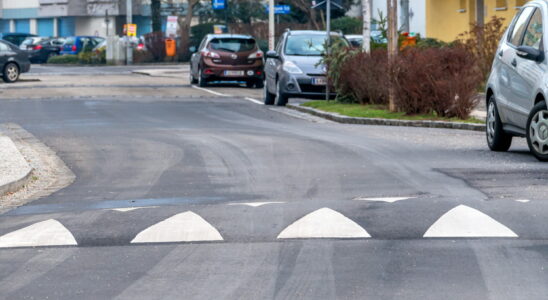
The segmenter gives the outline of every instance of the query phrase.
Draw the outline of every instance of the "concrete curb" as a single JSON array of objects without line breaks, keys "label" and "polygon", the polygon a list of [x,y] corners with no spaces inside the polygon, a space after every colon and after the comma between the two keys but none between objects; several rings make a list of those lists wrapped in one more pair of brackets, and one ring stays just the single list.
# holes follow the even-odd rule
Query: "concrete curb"
[{"label": "concrete curb", "polygon": [[351,117],[340,115],[341,114],[327,112],[312,108],[299,105],[287,104],[288,108],[320,117],[340,123],[349,124],[371,125],[388,126],[402,126],[413,127],[436,128],[453,129],[477,131],[485,131],[485,124],[477,124],[453,122],[439,121],[417,120],[382,119],[374,118],[369,118]]},{"label": "concrete curb", "polygon": [[3,170],[16,168],[16,170],[13,174],[13,170],[7,172],[8,174],[2,174],[2,176],[7,176],[9,179],[5,182],[0,183],[0,196],[15,192],[22,188],[32,180],[33,168],[29,165],[24,157],[16,147],[12,140],[8,137],[0,136],[2,139],[1,143],[3,146],[0,150],[0,156],[6,157],[0,163],[0,171]]}]

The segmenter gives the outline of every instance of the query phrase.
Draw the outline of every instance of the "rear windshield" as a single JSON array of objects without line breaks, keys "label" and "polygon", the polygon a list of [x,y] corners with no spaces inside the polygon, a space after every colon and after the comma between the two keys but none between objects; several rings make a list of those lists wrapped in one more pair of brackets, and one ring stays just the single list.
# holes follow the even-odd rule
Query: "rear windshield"
[{"label": "rear windshield", "polygon": [[70,37],[66,38],[66,39],[64,43],[64,45],[73,45],[75,42],[75,38],[73,37]]},{"label": "rear windshield", "polygon": [[210,43],[210,48],[214,50],[219,50],[233,52],[239,52],[250,51],[254,49],[256,44],[254,39],[250,39],[228,38],[213,38]]}]

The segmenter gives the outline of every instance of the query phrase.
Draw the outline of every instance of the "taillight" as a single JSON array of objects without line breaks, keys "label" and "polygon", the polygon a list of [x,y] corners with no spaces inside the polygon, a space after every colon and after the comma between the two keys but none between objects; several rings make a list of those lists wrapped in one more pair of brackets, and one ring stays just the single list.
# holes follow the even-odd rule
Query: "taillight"
[{"label": "taillight", "polygon": [[203,49],[202,54],[204,57],[213,58],[221,58],[219,54],[218,53],[206,50],[204,50]]},{"label": "taillight", "polygon": [[264,55],[263,52],[259,50],[259,51],[256,52],[249,55],[248,58],[249,59],[256,59],[263,58]]},{"label": "taillight", "polygon": [[144,44],[143,43],[139,43],[137,46],[137,50],[143,50],[144,48]]},{"label": "taillight", "polygon": [[73,52],[77,51],[77,46],[75,45],[73,45],[71,49],[73,50],[71,51],[75,51]]},{"label": "taillight", "polygon": [[36,50],[40,50],[44,47],[41,45],[36,45],[36,47],[35,45],[33,49]]}]

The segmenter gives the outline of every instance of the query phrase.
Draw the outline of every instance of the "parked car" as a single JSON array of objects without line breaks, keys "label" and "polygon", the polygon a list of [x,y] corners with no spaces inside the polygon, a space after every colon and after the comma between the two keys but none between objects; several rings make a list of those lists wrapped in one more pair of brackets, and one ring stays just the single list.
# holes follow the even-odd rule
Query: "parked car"
[{"label": "parked car", "polygon": [[198,84],[203,87],[212,81],[220,81],[224,80],[235,81],[245,81],[248,87],[263,87],[264,74],[263,73],[264,69],[263,52],[259,49],[255,39],[251,36],[243,35],[219,34],[209,34],[204,38],[199,47],[197,52],[193,54],[191,58],[190,79],[191,83]]},{"label": "parked car", "polygon": [[74,55],[78,54],[85,49],[91,51],[100,43],[105,40],[104,38],[92,36],[74,36],[72,37],[67,37],[60,52],[61,55],[69,54]]},{"label": "parked car", "polygon": [[486,128],[487,144],[492,151],[506,151],[510,148],[513,137],[526,137],[530,151],[540,160],[548,162],[548,111],[547,107],[548,87],[548,61],[545,54],[545,49],[548,49],[548,34],[542,29],[548,22],[548,0],[537,0],[529,2],[520,10],[503,36],[496,53],[491,73],[487,83],[486,98],[487,109]]},{"label": "parked car", "polygon": [[49,58],[59,55],[62,46],[57,44],[54,39],[39,37],[29,37],[21,44],[20,49],[25,51],[29,54],[29,58],[32,63],[46,63]]},{"label": "parked car", "polygon": [[[362,47],[363,41],[363,35],[346,35],[345,37],[350,43],[353,47],[358,48]],[[385,44],[387,43],[387,39],[382,36],[382,32],[378,31],[371,31],[371,40],[379,44]]]},{"label": "parked car", "polygon": [[0,41],[0,59],[1,73],[2,77],[5,82],[10,83],[16,82],[19,78],[20,74],[30,71],[30,62],[27,53],[21,50],[15,45],[9,42],[5,41]]},{"label": "parked car", "polygon": [[[309,98],[320,98],[325,97],[327,80],[325,66],[320,64],[324,51],[324,47],[326,39],[326,32],[318,31],[286,31],[280,39],[275,51],[268,51],[266,55],[267,60],[265,66],[264,104],[269,105],[275,104],[281,106],[286,105],[290,97]],[[349,47],[348,41],[341,34],[333,32],[331,35],[333,42],[340,42]],[[337,94],[331,93],[331,98]]]},{"label": "parked car", "polygon": [[21,46],[19,45],[28,37],[36,37],[36,35],[27,33],[4,33],[1,35],[1,39],[9,42],[17,46]]}]

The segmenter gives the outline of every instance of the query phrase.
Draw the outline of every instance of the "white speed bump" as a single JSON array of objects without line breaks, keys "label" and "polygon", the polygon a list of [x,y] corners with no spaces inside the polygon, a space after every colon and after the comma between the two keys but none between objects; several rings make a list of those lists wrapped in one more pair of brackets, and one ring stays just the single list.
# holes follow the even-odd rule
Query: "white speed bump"
[{"label": "white speed bump", "polygon": [[0,248],[23,247],[56,246],[77,245],[77,243],[71,232],[58,221],[54,219],[50,219],[45,221],[39,222],[7,234],[0,236]]}]

